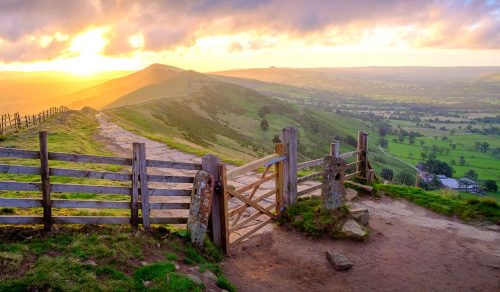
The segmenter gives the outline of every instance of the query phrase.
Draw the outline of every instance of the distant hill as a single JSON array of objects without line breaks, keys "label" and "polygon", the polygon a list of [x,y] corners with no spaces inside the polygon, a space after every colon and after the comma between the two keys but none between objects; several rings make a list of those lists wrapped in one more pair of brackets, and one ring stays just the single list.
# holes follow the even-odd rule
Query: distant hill
[{"label": "distant hill", "polygon": [[150,84],[154,84],[163,82],[183,71],[182,69],[171,66],[157,64],[153,64],[146,68],[120,78],[110,80],[101,84],[81,90],[77,92],[65,96],[66,100],[71,100],[70,107],[77,108],[81,108],[88,106],[98,109],[104,108],[123,96]]},{"label": "distant hill", "polygon": [[487,104],[495,104],[500,97],[500,83],[495,79],[488,79],[487,76],[498,76],[500,72],[500,67],[370,67],[348,68],[272,68],[233,70],[211,73],[215,75],[236,78],[243,78],[288,85],[308,89],[322,90],[331,92],[366,96],[376,98],[392,98],[396,100],[405,99],[410,101],[416,97],[425,102],[441,102],[435,98],[443,99],[450,98],[481,98],[481,102]]},{"label": "distant hill", "polygon": [[[370,124],[353,118],[291,103],[268,96],[251,89],[225,82],[213,77],[186,69],[159,81],[142,87],[117,98],[111,103],[105,106],[106,115],[125,128],[147,137],[163,142],[170,146],[201,155],[208,153],[214,153],[234,163],[246,162],[274,151],[274,137],[279,134],[282,128],[291,125],[299,129],[300,140],[299,153],[301,159],[321,157],[328,153],[329,143],[340,138],[343,150],[352,150],[358,129],[371,132],[370,145],[374,155],[380,155],[376,145],[379,139],[378,132],[370,130]],[[388,167],[398,170],[407,168],[399,163],[374,162],[377,167]],[[265,119],[269,125],[267,129],[260,124]]]}]

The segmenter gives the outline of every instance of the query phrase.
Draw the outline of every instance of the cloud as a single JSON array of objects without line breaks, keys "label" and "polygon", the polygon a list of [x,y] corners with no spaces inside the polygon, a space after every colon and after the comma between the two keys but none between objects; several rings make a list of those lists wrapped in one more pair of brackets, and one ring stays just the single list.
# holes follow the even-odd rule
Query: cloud
[{"label": "cloud", "polygon": [[[300,40],[313,37],[323,44],[341,44],[342,40],[355,41],[375,27],[414,27],[410,32],[400,35],[401,39],[414,47],[435,48],[500,49],[500,5],[498,1],[484,0],[455,1],[451,0],[410,0],[406,1],[386,0],[354,0],[350,1],[336,0],[232,0],[191,0],[187,1],[159,0],[142,1],[78,0],[36,0],[7,0],[0,2],[0,50],[0,62],[56,57],[63,49],[64,42],[55,43],[50,46],[42,47],[34,40],[56,32],[73,36],[91,27],[109,26],[110,30],[107,36],[110,41],[104,52],[111,56],[128,54],[137,49],[130,45],[129,38],[134,35],[143,35],[144,41],[142,49],[148,51],[159,51],[172,49],[179,46],[192,46],[200,37],[216,35],[228,35],[251,31],[258,38],[239,45],[243,49],[256,49],[273,46],[261,41],[258,36],[286,35]],[[339,36],[334,40],[324,40],[333,30]],[[30,55],[25,53],[15,54],[17,48],[24,52],[30,47],[35,53]],[[236,45],[231,45],[231,51],[241,49]]]}]

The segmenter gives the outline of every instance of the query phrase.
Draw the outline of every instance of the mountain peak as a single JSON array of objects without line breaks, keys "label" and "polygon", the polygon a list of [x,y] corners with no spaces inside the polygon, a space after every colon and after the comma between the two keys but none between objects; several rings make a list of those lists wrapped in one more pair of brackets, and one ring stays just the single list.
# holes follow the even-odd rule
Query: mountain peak
[{"label": "mountain peak", "polygon": [[158,63],[154,63],[143,69],[144,70],[166,70],[170,71],[179,72],[185,71],[185,70],[180,68],[163,64]]}]

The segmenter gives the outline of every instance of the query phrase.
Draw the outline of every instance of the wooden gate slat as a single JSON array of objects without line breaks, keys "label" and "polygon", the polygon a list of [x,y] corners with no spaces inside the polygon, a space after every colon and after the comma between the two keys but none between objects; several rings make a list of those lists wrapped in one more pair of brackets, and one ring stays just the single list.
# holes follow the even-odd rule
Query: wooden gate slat
[{"label": "wooden gate slat", "polygon": [[241,236],[232,242],[231,244],[236,244],[246,238],[253,234],[269,223],[273,218],[268,218],[254,228],[249,231],[245,234]]},{"label": "wooden gate slat", "polygon": [[268,211],[258,204],[253,201],[250,200],[244,196],[232,190],[228,190],[229,194],[245,203],[250,206],[267,215],[272,218],[274,218],[274,214]]}]

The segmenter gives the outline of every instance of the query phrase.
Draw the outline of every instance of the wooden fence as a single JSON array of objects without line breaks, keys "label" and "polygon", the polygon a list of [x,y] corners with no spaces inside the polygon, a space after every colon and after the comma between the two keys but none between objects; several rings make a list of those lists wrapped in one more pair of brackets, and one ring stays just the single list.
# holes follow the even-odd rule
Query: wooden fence
[{"label": "wooden fence", "polygon": [[37,125],[41,124],[45,122],[50,118],[62,112],[70,111],[68,110],[70,109],[64,106],[58,107],[52,107],[37,114],[30,115],[26,115],[22,116],[18,111],[12,115],[8,114],[1,114],[0,135],[5,135],[9,133],[15,132],[19,130],[28,128]]},{"label": "wooden fence", "polygon": [[[190,203],[150,202],[153,196],[167,196],[190,197],[192,192],[194,176],[151,175],[147,173],[150,168],[182,169],[195,171],[204,170],[214,177],[215,185],[212,202],[209,232],[214,243],[229,252],[230,245],[241,241],[262,228],[271,221],[281,216],[286,207],[295,203],[297,198],[321,189],[325,182],[323,170],[298,178],[298,170],[314,167],[323,167],[326,157],[297,163],[297,130],[291,127],[282,130],[282,144],[276,144],[275,153],[231,170],[214,155],[203,156],[201,164],[154,160],[146,159],[145,144],[134,143],[132,157],[126,158],[48,152],[47,132],[40,132],[40,151],[33,151],[4,148],[0,148],[0,157],[7,157],[39,160],[39,167],[0,164],[0,172],[19,175],[40,175],[41,183],[35,183],[0,181],[0,190],[15,191],[42,192],[42,199],[0,198],[0,207],[43,208],[43,216],[0,216],[0,224],[44,224],[46,230],[50,230],[52,224],[130,224],[135,230],[141,222],[146,229],[152,224],[183,224],[187,222],[187,217],[171,217],[151,216],[151,210],[169,210],[189,209]],[[338,171],[342,182],[358,176],[372,182],[374,173],[368,160],[368,134],[359,131],[357,150],[341,154],[339,142],[331,143],[329,156],[341,160],[342,169]],[[52,208],[130,209],[130,216],[125,217],[109,216],[52,216]],[[118,165],[131,169],[126,172],[115,172],[54,168],[49,165],[49,161],[56,161]],[[81,193],[127,195],[131,200],[125,201],[57,200],[51,199],[51,193]],[[51,183],[51,177],[66,177],[109,180],[120,182],[129,182],[129,186],[115,186]],[[257,179],[250,183],[232,185],[234,179],[251,171]],[[189,184],[189,188],[151,188],[149,183],[178,183]],[[323,179],[323,181],[313,186],[297,191],[302,183]],[[257,192],[263,184],[274,181],[274,187],[258,194]],[[244,229],[244,234],[230,241],[231,233]],[[230,209],[229,200],[237,200],[240,204]],[[345,163],[351,157],[355,158],[355,162]],[[264,171],[259,174],[254,171],[263,167]],[[254,225],[256,218],[266,218]],[[267,205],[261,204],[267,201]]]},{"label": "wooden fence", "polygon": [[[357,150],[350,152],[340,153],[340,142],[331,143],[329,155],[345,160],[352,157],[356,157],[355,161],[349,163],[341,164],[342,169],[337,170],[343,176],[339,179],[343,181],[349,180],[355,177],[359,177],[367,179],[368,182],[372,182],[375,178],[375,173],[369,163],[367,155],[368,151],[368,134],[360,131],[358,134]],[[311,160],[297,164],[297,170],[300,170],[323,165],[325,158],[318,158],[320,159]],[[297,185],[308,181],[312,181],[322,179],[324,174],[323,169],[321,171],[310,174],[297,179]],[[304,196],[322,188],[322,183],[314,186],[298,191],[296,197]]]},{"label": "wooden fence", "polygon": [[[0,164],[0,173],[4,173],[20,175],[40,175],[41,183],[36,183],[5,181],[0,181],[0,190],[11,191],[40,192],[43,199],[13,198],[0,198],[0,207],[43,208],[43,216],[0,216],[0,224],[43,224],[45,230],[50,230],[53,224],[129,224],[135,229],[141,222],[146,229],[152,224],[182,224],[187,222],[187,217],[150,217],[150,210],[159,209],[189,209],[189,203],[150,203],[151,196],[168,196],[191,197],[193,176],[148,175],[147,168],[156,168],[202,170],[201,164],[154,160],[146,159],[146,151],[144,143],[134,143],[132,158],[99,156],[48,152],[47,132],[40,132],[40,151],[34,151],[4,148],[0,148],[0,157],[31,159],[39,159],[40,166],[28,166]],[[109,216],[52,216],[52,208],[130,209],[130,216],[125,217]],[[117,165],[130,168],[128,172],[113,172],[89,170],[54,168],[49,166],[49,161],[62,161],[66,162]],[[51,193],[80,193],[118,195],[126,195],[130,197],[130,201],[55,200],[51,199]],[[131,183],[127,186],[88,185],[78,184],[57,184],[50,181],[53,176],[92,179],[99,179]],[[147,185],[152,182],[159,183],[178,183],[191,184],[190,188],[180,189],[171,189],[151,188]],[[138,216],[141,209],[141,217]]]}]

